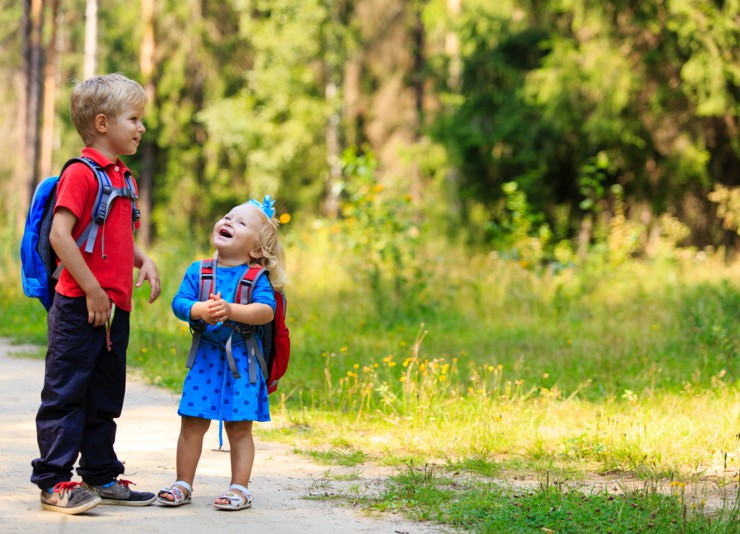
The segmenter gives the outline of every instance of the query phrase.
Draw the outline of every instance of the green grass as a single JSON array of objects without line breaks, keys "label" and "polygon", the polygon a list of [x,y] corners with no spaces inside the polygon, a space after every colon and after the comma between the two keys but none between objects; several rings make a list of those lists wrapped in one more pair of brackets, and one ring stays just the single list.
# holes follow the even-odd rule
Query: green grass
[{"label": "green grass", "polygon": [[301,451],[297,450],[296,452],[303,453],[312,458],[318,463],[326,465],[335,465],[352,467],[361,464],[367,460],[367,455],[362,451],[351,448],[348,450],[342,450],[334,448],[324,451],[317,450]]},{"label": "green grass", "polygon": [[398,512],[406,510],[416,520],[444,523],[467,532],[503,533],[526,533],[557,532],[580,533],[605,532],[613,533],[640,532],[724,533],[735,532],[740,525],[740,513],[737,507],[725,510],[710,518],[680,494],[664,494],[647,489],[622,491],[572,489],[566,485],[544,484],[529,488],[441,474],[428,466],[422,468],[408,467],[392,478],[385,493],[376,498],[366,498],[367,504],[378,510],[390,510]]},{"label": "green grass", "polygon": [[[726,265],[717,259],[678,254],[666,261],[631,261],[618,266],[603,264],[572,269],[532,271],[513,261],[446,248],[444,254],[420,249],[418,277],[408,277],[387,266],[380,270],[347,253],[331,236],[319,233],[287,235],[292,284],[288,290],[288,313],[293,347],[291,367],[271,403],[274,425],[256,430],[262,438],[284,441],[319,463],[358,470],[365,464],[377,464],[407,471],[391,479],[385,495],[363,499],[367,507],[410,509],[415,517],[480,532],[535,532],[546,528],[560,532],[602,531],[733,532],[738,523],[737,507],[693,508],[681,495],[656,489],[709,487],[712,493],[736,494],[740,472],[740,342],[737,325],[740,314],[740,264]],[[153,383],[178,391],[186,372],[184,366],[190,343],[188,327],[173,317],[169,305],[188,263],[208,253],[179,247],[153,251],[163,279],[163,296],[153,305],[146,304],[148,289],[136,290],[129,355],[130,366]],[[21,296],[17,262],[10,249],[3,249],[0,274],[6,282],[0,294],[0,335],[22,342],[45,343],[45,313],[40,304]],[[623,492],[587,491],[587,499],[574,490],[595,477],[602,481],[629,477],[641,489]],[[544,484],[525,491],[501,482],[514,479],[544,480],[557,476],[559,485]],[[356,501],[360,481],[346,498]],[[435,466],[420,471],[408,465]]]}]

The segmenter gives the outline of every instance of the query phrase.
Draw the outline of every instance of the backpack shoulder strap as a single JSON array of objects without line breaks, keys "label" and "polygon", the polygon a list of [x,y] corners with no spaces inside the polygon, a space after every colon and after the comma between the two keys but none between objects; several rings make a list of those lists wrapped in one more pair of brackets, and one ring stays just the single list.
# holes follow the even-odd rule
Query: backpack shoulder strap
[{"label": "backpack shoulder strap", "polygon": [[125,186],[121,188],[113,187],[110,178],[101,166],[91,159],[86,157],[76,157],[67,161],[64,166],[60,175],[73,163],[83,163],[91,170],[98,181],[98,191],[91,216],[91,221],[81,234],[77,241],[78,246],[85,244],[84,252],[92,253],[99,226],[103,224],[107,217],[109,208],[114,199],[118,197],[130,198],[132,205],[132,226],[141,216],[136,202],[138,198],[134,184],[133,178],[129,172],[124,174]]},{"label": "backpack shoulder strap", "polygon": [[250,266],[242,277],[236,288],[235,293],[234,302],[242,304],[248,304],[252,302],[252,296],[253,290],[260,276],[267,273],[267,269],[265,267],[257,265],[259,266]]},{"label": "backpack shoulder strap", "polygon": [[215,289],[215,262],[213,258],[201,260],[200,264],[199,285],[199,301],[207,301],[210,295]]},{"label": "backpack shoulder strap", "polygon": [[[249,377],[250,383],[256,383],[256,370],[254,364],[255,361],[261,368],[265,381],[269,375],[269,368],[264,355],[253,335],[253,326],[239,323],[231,322],[231,327],[241,334],[244,339],[247,350],[249,365]],[[251,266],[246,270],[237,284],[233,302],[240,304],[250,304],[252,301],[252,294],[254,286],[261,275],[267,272],[266,268],[259,266]],[[227,346],[227,355],[231,364],[231,360],[230,347]],[[232,368],[233,373],[235,370],[235,364]],[[269,331],[269,326],[263,326]],[[267,341],[263,338],[263,344]],[[235,373],[234,377],[239,377]],[[269,337],[271,333],[266,334]]]},{"label": "backpack shoulder strap", "polygon": [[[214,290],[215,276],[214,270],[215,262],[212,257],[211,259],[200,260],[199,271],[199,301],[206,301]],[[193,337],[186,364],[186,368],[192,368],[197,352],[202,334],[206,328],[206,324],[202,321],[190,321],[190,329]]]},{"label": "backpack shoulder strap", "polygon": [[130,172],[126,171],[124,175],[125,180],[126,184],[126,189],[129,194],[121,195],[131,199],[132,207],[132,226],[140,219],[141,215],[137,202],[138,198],[138,194],[136,193],[136,189],[134,184],[134,180]]},{"label": "backpack shoulder strap", "polygon": [[89,158],[77,157],[67,161],[60,172],[60,178],[68,167],[75,163],[82,163],[88,167],[96,178],[98,183],[98,190],[91,217],[91,221],[78,237],[77,242],[78,246],[84,245],[84,251],[88,253],[92,253],[99,226],[105,221],[109,204],[108,199],[112,191],[112,185],[110,179],[103,169],[96,163]]}]

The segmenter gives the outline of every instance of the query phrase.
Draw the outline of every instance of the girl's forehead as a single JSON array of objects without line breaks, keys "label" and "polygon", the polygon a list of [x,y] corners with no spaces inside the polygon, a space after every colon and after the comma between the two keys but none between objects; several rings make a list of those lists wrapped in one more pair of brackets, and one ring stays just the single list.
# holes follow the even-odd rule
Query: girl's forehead
[{"label": "girl's forehead", "polygon": [[233,208],[229,213],[229,215],[239,217],[250,220],[259,220],[259,216],[260,210],[256,206],[248,204],[243,204]]}]

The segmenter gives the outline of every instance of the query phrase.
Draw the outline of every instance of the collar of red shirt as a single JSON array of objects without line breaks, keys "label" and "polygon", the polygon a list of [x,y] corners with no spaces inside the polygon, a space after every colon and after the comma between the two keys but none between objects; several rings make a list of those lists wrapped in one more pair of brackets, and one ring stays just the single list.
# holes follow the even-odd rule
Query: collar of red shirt
[{"label": "collar of red shirt", "polygon": [[130,171],[126,165],[118,158],[116,162],[112,162],[106,157],[96,150],[86,146],[82,151],[82,156],[90,159],[100,166],[101,168],[105,169],[112,166],[118,167],[117,172],[120,171],[123,173]]}]

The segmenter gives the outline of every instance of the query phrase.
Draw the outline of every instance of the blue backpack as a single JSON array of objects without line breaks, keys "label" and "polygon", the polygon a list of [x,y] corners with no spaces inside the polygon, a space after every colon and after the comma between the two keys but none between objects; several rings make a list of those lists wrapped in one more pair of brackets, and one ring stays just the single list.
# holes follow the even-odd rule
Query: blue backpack
[{"label": "blue backpack", "polygon": [[129,173],[125,174],[126,186],[122,188],[113,187],[109,178],[103,169],[93,161],[87,158],[73,158],[66,162],[59,175],[47,178],[39,184],[32,198],[26,220],[20,249],[22,286],[25,294],[29,297],[39,299],[47,311],[52,304],[57,281],[63,268],[61,264],[57,265],[57,257],[51,245],[49,237],[56,199],[58,181],[68,166],[74,163],[82,163],[89,167],[97,178],[99,186],[90,224],[85,228],[76,241],[78,246],[84,247],[84,252],[92,253],[99,227],[105,222],[112,201],[117,197],[129,198],[133,204],[132,217],[132,225],[141,217],[136,203],[137,197],[133,179]]}]

